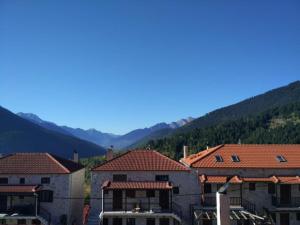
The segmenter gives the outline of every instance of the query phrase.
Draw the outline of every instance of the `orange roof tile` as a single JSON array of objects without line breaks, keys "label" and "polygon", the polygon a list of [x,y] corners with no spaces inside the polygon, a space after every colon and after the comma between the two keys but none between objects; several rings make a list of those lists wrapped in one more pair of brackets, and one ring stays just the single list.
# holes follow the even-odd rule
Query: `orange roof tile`
[{"label": "orange roof tile", "polygon": [[[281,168],[300,168],[300,145],[296,145],[282,144],[278,145],[274,144],[225,144],[201,152],[190,156],[186,158],[181,159],[181,162],[191,167],[196,168]],[[288,161],[284,162],[279,162],[275,157],[281,155]],[[233,162],[231,158],[232,155],[236,155],[240,158],[240,162]],[[224,162],[216,162],[215,156],[218,155],[222,156]]]},{"label": "orange roof tile", "polygon": [[[201,183],[225,183],[227,182],[227,178],[229,177],[225,176],[211,176],[202,175],[198,177],[200,178],[199,179]],[[230,179],[230,183],[234,184],[241,183],[242,183],[242,180],[237,176],[235,176]]]},{"label": "orange roof tile", "polygon": [[[300,177],[298,176],[278,176],[280,177],[275,176],[267,177],[241,177],[235,176],[231,178],[230,183],[234,183],[251,182],[269,182],[276,183],[295,184],[300,184]],[[203,174],[199,176],[199,181],[202,183],[226,183],[228,176],[207,176]]]},{"label": "orange roof tile", "polygon": [[39,190],[40,185],[0,185],[0,193],[33,193]]},{"label": "orange roof tile", "polygon": [[74,172],[83,168],[83,166],[70,160],[64,159],[60,157],[51,154],[45,153],[16,153],[14,154],[8,155],[0,159],[0,174],[66,174]]},{"label": "orange roof tile", "polygon": [[172,189],[172,185],[168,182],[114,182],[106,181],[102,186],[103,189],[133,189],[138,190],[138,189],[142,190],[153,189],[159,190],[160,189]]},{"label": "orange roof tile", "polygon": [[94,171],[190,171],[185,166],[176,161],[171,159],[156,151],[152,150],[133,150],[125,153],[109,161],[108,161],[101,165],[92,169]]}]

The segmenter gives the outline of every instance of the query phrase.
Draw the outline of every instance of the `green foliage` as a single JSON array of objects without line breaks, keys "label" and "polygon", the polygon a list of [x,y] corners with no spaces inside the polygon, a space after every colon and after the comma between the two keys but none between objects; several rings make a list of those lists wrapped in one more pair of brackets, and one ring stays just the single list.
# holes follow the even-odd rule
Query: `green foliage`
[{"label": "green foliage", "polygon": [[90,170],[98,165],[102,164],[105,160],[105,156],[95,156],[97,157],[84,158],[80,159],[80,163],[86,168],[85,175],[85,182],[86,184],[90,184],[91,176]]},{"label": "green foliage", "polygon": [[[211,126],[203,128],[196,128],[189,132],[177,133],[169,137],[155,140],[151,140],[145,145],[158,150],[173,158],[178,159],[182,157],[182,149],[183,145],[189,145],[195,152],[206,148],[206,146],[215,146],[221,144],[238,143],[239,139],[244,143],[250,143],[267,144],[271,143],[278,144],[285,144],[289,143],[300,144],[300,103],[294,103],[268,110],[255,116],[247,116],[242,118],[221,123]],[[279,125],[274,126],[274,122],[279,120],[281,121]]]}]

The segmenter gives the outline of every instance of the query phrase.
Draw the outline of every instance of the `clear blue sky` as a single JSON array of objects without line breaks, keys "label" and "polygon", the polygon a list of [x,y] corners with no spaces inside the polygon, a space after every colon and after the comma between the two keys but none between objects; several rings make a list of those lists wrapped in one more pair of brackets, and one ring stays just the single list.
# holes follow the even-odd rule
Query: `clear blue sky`
[{"label": "clear blue sky", "polygon": [[88,128],[93,127],[102,131],[122,134],[132,129],[149,126],[162,121],[170,122],[188,116],[198,117],[212,110],[291,82],[300,79],[300,1],[252,0],[196,1],[161,0],[145,1],[137,0],[103,1],[95,0],[83,1],[43,0],[29,1],[2,0],[0,4],[0,105],[14,112],[32,112],[47,120],[75,127]]}]

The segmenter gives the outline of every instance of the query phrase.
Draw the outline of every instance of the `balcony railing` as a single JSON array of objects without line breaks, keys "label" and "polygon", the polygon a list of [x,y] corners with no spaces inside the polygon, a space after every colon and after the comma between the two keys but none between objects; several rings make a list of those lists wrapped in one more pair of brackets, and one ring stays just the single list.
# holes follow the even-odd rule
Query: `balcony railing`
[{"label": "balcony railing", "polygon": [[300,207],[300,197],[294,197],[290,199],[288,199],[276,198],[274,195],[272,198],[272,205],[276,207]]},{"label": "balcony railing", "polygon": [[0,213],[7,214],[9,216],[35,216],[36,212],[35,211],[35,206],[32,204],[31,204],[23,205],[15,205],[10,208],[9,208],[6,210],[4,210],[0,211]]},{"label": "balcony railing", "polygon": [[103,212],[125,212],[146,213],[173,213],[177,215],[180,219],[182,216],[182,210],[181,206],[170,200],[168,201],[170,202],[161,203],[158,198],[137,197],[135,198],[119,199],[118,203],[114,203],[113,199],[105,199],[103,203]]},{"label": "balcony railing", "polygon": [[[255,204],[252,203],[245,199],[241,199],[240,197],[231,197],[229,198],[230,202],[230,206],[239,206],[244,208],[250,212],[255,212],[256,206],[255,208]],[[216,197],[205,197],[202,202],[202,205],[206,207],[215,207],[216,205]]]}]

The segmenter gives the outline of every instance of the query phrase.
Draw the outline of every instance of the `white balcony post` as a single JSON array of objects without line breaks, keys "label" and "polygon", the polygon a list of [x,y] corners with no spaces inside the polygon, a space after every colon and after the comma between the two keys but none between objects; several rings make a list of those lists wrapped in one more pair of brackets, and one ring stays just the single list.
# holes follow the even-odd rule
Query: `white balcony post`
[{"label": "white balcony post", "polygon": [[217,217],[217,225],[230,225],[230,204],[229,199],[227,195],[227,194],[222,193],[218,192],[216,194]]}]

